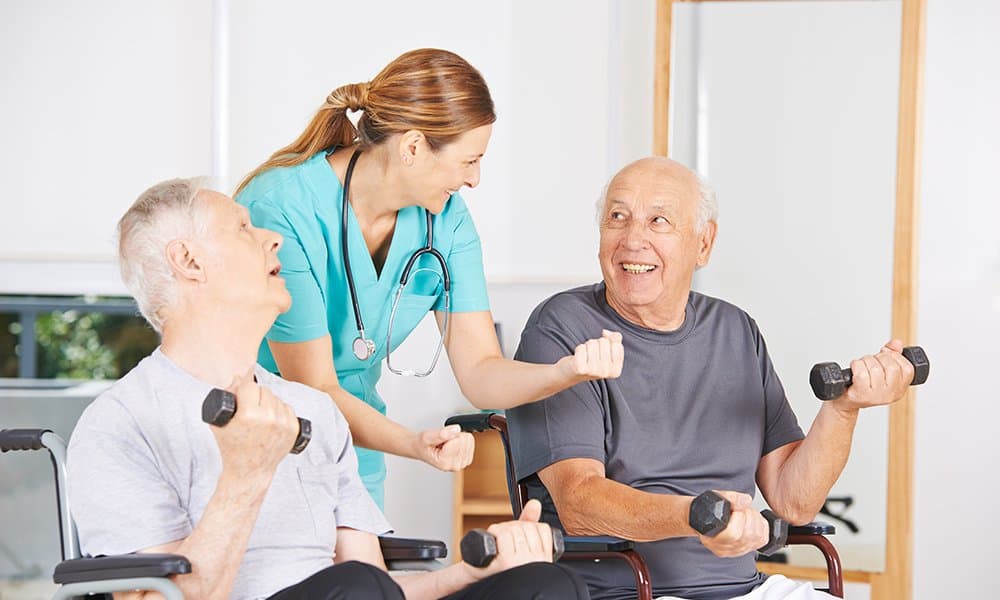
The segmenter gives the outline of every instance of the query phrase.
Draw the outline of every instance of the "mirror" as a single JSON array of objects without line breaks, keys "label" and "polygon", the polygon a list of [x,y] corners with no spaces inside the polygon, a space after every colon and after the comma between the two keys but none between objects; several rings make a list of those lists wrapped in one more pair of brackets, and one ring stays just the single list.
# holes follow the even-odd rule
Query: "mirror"
[{"label": "mirror", "polygon": [[[801,427],[807,431],[820,406],[808,385],[808,371],[815,362],[835,361],[846,367],[852,358],[877,351],[893,330],[893,294],[897,137],[900,67],[901,1],[877,2],[705,2],[674,4],[672,17],[670,155],[701,172],[716,190],[720,207],[719,234],[710,264],[696,274],[694,289],[739,305],[757,321]],[[887,496],[889,408],[865,409],[858,421],[850,461],[829,496],[851,499],[827,504],[859,530],[823,514],[817,518],[837,525],[834,541],[846,570],[879,573],[886,569]],[[811,547],[786,548],[790,566],[821,567],[822,559]]]}]

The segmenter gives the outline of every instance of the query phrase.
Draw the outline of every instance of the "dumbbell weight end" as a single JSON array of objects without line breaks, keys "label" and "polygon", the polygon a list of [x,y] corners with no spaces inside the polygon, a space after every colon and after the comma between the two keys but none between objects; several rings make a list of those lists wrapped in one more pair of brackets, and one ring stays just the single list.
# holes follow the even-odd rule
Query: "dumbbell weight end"
[{"label": "dumbbell weight end", "polygon": [[[701,494],[694,499],[689,510],[689,525],[696,531],[708,537],[713,537],[717,535],[727,527],[731,516],[731,505],[728,500],[713,491],[709,490]],[[769,532],[768,542],[756,552],[768,556],[784,547],[787,543],[788,523],[770,510],[765,510],[761,513],[767,521]]]},{"label": "dumbbell weight end", "polygon": [[[202,422],[221,427],[229,423],[235,415],[237,410],[237,403],[236,396],[231,392],[214,387],[205,397],[202,407]],[[303,418],[298,418],[299,426],[299,431],[290,453],[299,454],[307,447],[311,439],[311,421]]]}]

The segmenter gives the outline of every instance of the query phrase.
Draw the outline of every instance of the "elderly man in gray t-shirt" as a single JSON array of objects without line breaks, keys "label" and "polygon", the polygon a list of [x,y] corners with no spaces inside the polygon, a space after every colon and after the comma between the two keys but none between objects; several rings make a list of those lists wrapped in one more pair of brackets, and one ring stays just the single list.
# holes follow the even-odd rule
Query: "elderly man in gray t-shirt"
[{"label": "elderly man in gray t-shirt", "polygon": [[[70,439],[68,464],[70,503],[85,553],[168,552],[187,556],[193,572],[173,578],[187,598],[372,599],[435,598],[587,598],[586,588],[576,575],[552,562],[552,536],[548,526],[540,522],[537,502],[523,519],[491,526],[499,550],[491,565],[480,569],[461,562],[437,571],[389,578],[376,536],[391,529],[362,484],[347,422],[326,394],[280,378],[255,365],[258,346],[277,315],[291,305],[277,258],[282,236],[251,225],[246,209],[222,194],[200,189],[194,180],[171,180],[148,189],[119,222],[119,249],[123,278],[150,324],[162,335],[162,345],[86,409]],[[234,417],[223,427],[209,426],[201,421],[201,403],[212,388],[228,388],[238,398]],[[296,416],[312,421],[312,439],[302,452],[290,454],[300,429]]]},{"label": "elderly man in gray t-shirt", "polygon": [[[508,411],[517,478],[527,481],[531,495],[544,501],[546,519],[577,535],[613,535],[639,542],[656,595],[696,599],[741,598],[758,600],[829,597],[778,575],[767,579],[755,569],[755,550],[768,542],[766,520],[750,506],[756,484],[775,513],[797,525],[813,519],[845,465],[859,408],[890,403],[902,397],[913,375],[912,365],[901,356],[902,343],[893,339],[875,355],[853,361],[854,383],[840,399],[824,403],[808,435],[803,437],[754,320],[737,307],[690,290],[694,271],[708,262],[716,234],[716,205],[711,191],[691,170],[669,159],[654,156],[628,165],[610,181],[600,209],[600,261],[604,282],[557,294],[540,305],[526,322],[517,359],[545,363],[603,332],[604,340],[620,332],[625,350],[621,377],[579,384],[544,401]],[[622,561],[603,561],[580,568],[594,598],[635,598],[635,579]],[[729,526],[715,537],[700,536],[687,523],[693,497],[714,489],[733,503]]]}]

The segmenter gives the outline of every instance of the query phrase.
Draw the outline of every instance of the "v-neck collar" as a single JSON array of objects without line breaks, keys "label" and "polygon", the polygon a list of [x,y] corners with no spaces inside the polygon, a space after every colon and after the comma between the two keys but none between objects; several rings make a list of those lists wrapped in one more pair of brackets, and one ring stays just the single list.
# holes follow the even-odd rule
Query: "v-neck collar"
[{"label": "v-neck collar", "polygon": [[[400,238],[409,237],[415,213],[420,213],[420,207],[410,206],[398,210],[387,254],[380,273],[376,270],[373,258],[369,251],[352,203],[347,202],[347,246],[350,253],[352,272],[356,287],[392,286],[399,277],[400,252],[405,252],[399,246],[404,243]],[[346,191],[344,185],[327,159],[328,153],[322,150],[313,157],[317,162],[317,178],[321,188],[340,190],[339,198],[332,199],[336,204],[338,217],[342,209],[343,196]],[[414,250],[421,244],[417,241]],[[346,234],[340,230],[340,235]]]},{"label": "v-neck collar", "polygon": [[[400,243],[400,238],[406,236],[400,232],[408,226],[413,207],[406,207],[397,211],[396,222],[394,226],[387,254],[380,274],[376,269],[373,258],[369,251],[354,210],[349,202],[347,206],[348,214],[347,235],[355,285],[361,284],[369,286],[383,284],[388,280],[397,279],[395,265],[399,263]],[[359,260],[360,256],[364,256],[364,260]]]}]

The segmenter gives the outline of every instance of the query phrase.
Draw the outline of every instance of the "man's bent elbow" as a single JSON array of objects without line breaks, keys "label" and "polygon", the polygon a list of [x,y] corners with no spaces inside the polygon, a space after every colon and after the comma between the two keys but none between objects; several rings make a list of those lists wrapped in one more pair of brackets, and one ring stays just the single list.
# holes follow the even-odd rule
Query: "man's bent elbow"
[{"label": "man's bent elbow", "polygon": [[800,505],[798,506],[792,506],[784,507],[785,510],[777,511],[790,525],[797,526],[805,525],[814,521],[819,511],[819,506],[813,506]]},{"label": "man's bent elbow", "polygon": [[595,519],[586,513],[582,506],[578,506],[576,502],[554,502],[559,516],[559,520],[566,534],[573,536],[581,536],[602,535],[606,533]]}]

